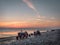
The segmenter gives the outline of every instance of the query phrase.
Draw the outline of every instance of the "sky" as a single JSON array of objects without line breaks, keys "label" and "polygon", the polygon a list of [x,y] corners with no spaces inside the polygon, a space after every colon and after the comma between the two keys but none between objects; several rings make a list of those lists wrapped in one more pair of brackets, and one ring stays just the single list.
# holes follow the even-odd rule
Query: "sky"
[{"label": "sky", "polygon": [[0,0],[0,27],[7,27],[11,28],[9,27],[14,28],[46,28],[44,27],[50,28],[48,27],[54,28],[52,27],[56,28],[60,28],[60,0]]}]

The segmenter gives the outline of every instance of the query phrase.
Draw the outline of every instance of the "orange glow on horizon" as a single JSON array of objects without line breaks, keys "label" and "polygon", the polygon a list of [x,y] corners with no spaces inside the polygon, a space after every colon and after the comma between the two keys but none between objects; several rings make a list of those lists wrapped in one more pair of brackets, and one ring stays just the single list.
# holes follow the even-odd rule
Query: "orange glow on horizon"
[{"label": "orange glow on horizon", "polygon": [[0,22],[0,27],[5,27],[18,28],[25,28],[29,27],[27,28],[32,27],[46,27],[51,26],[49,27],[56,26],[60,26],[60,22],[45,22],[47,21],[43,22],[34,21],[32,22]]}]

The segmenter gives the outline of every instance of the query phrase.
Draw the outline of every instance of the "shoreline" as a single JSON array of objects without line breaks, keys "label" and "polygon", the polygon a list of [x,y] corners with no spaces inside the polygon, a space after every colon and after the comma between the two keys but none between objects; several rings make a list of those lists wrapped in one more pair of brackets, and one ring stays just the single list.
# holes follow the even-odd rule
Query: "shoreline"
[{"label": "shoreline", "polygon": [[9,41],[15,39],[13,38],[17,36],[12,36],[10,37],[6,37],[0,38],[0,42],[2,42]]},{"label": "shoreline", "polygon": [[[58,35],[57,35],[58,29],[57,30],[52,30],[44,33],[42,33],[42,35],[37,37],[34,36],[34,37],[31,37],[26,39],[22,39],[22,40],[16,40],[16,38],[15,38],[17,36],[5,37],[5,38],[0,38],[2,41],[0,41],[0,44],[4,45],[4,44],[11,44],[11,45],[25,45],[25,44],[29,44],[30,45],[30,44],[36,44],[37,45],[39,44],[39,45],[42,45],[43,44],[43,45],[49,45],[49,44],[55,45],[55,42],[58,45],[59,44],[59,41],[57,40],[56,39]],[[60,32],[60,29],[59,29]],[[2,42],[3,42],[3,43]],[[5,42],[5,43],[4,42]],[[3,43],[4,43],[4,44]],[[47,43],[47,44],[46,44]]]}]

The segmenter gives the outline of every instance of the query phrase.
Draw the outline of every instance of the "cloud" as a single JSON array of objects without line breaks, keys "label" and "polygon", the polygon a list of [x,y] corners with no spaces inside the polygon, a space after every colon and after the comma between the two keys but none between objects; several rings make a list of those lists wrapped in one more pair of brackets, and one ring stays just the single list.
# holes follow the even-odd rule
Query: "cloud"
[{"label": "cloud", "polygon": [[56,18],[54,17],[49,18],[53,20]]},{"label": "cloud", "polygon": [[35,12],[36,10],[36,9],[32,3],[28,0],[23,0],[23,2],[25,2],[28,6],[30,8],[34,10]]},{"label": "cloud", "polygon": [[29,0],[22,0],[23,2],[27,4],[27,6],[36,12],[36,15],[37,19],[35,20],[41,20],[47,18],[45,16],[41,16],[39,12],[38,10],[37,12],[37,10],[34,6],[32,2]]},{"label": "cloud", "polygon": [[34,6],[32,2],[29,1],[31,0],[23,0],[23,2],[27,4],[27,6],[33,10],[38,14],[36,15],[40,15],[36,8]]},{"label": "cloud", "polygon": [[29,1],[31,0],[23,0],[23,2],[27,4],[28,7],[35,11],[37,16],[39,16],[40,15],[36,8],[34,6],[32,2]]},{"label": "cloud", "polygon": [[38,15],[38,18],[43,19],[47,17]]}]

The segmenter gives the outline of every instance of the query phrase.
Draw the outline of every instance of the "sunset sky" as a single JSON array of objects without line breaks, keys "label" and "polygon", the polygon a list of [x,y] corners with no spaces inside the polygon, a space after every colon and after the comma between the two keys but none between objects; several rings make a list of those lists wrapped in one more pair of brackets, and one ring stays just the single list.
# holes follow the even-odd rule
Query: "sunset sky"
[{"label": "sunset sky", "polygon": [[59,28],[60,26],[60,0],[0,0],[0,27],[5,27],[18,28],[39,28],[44,27],[42,28],[47,27],[52,27]]}]

